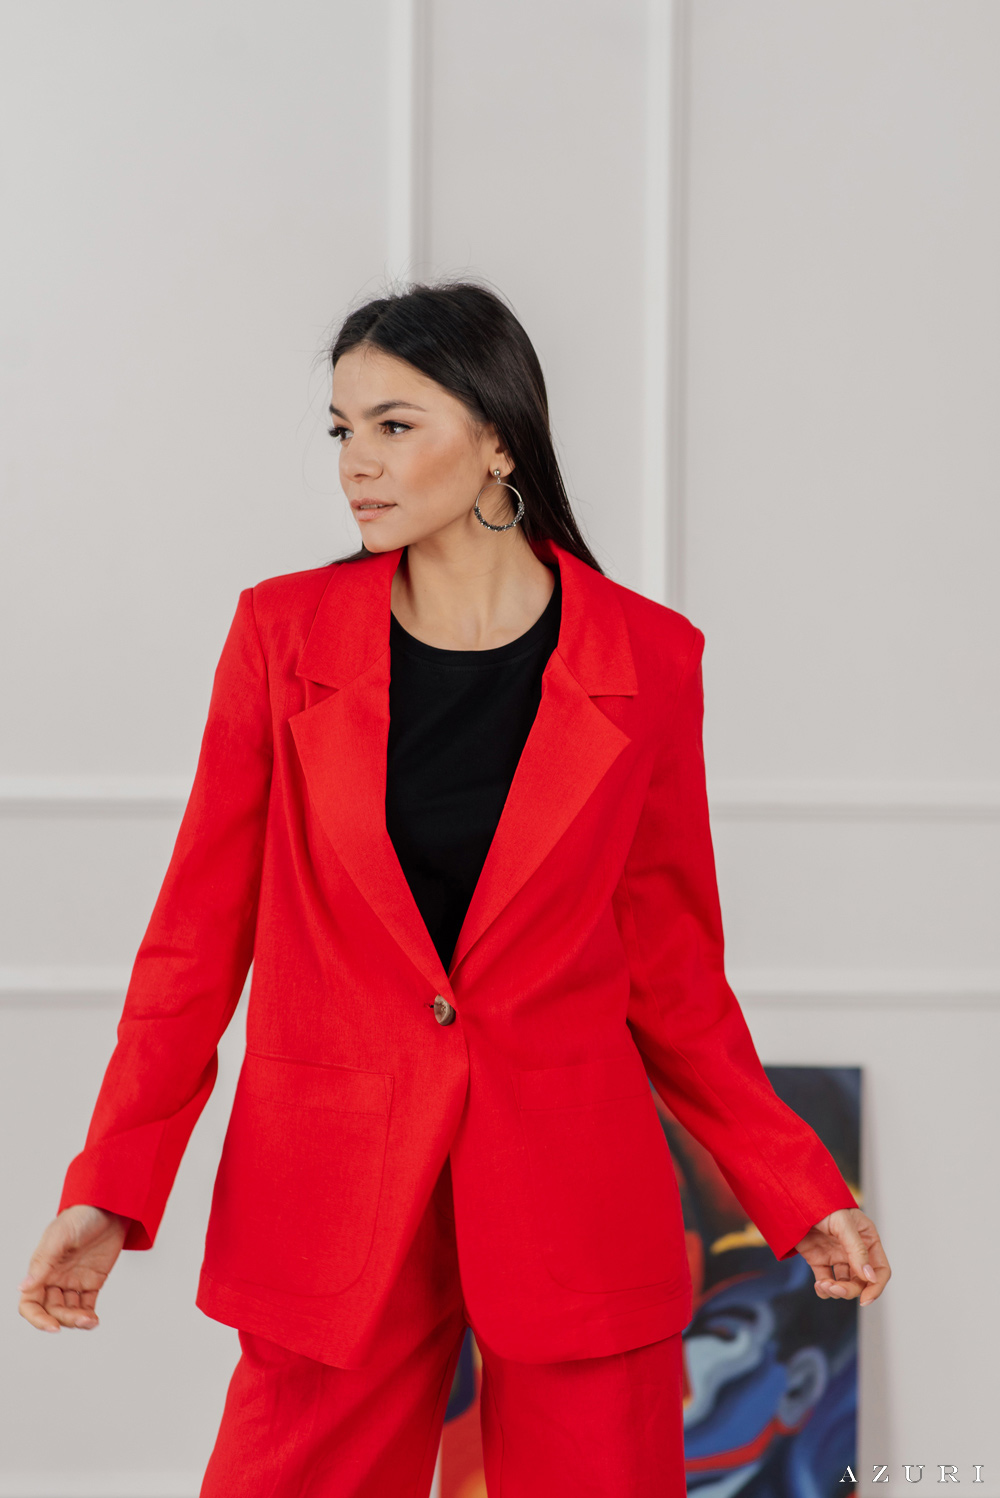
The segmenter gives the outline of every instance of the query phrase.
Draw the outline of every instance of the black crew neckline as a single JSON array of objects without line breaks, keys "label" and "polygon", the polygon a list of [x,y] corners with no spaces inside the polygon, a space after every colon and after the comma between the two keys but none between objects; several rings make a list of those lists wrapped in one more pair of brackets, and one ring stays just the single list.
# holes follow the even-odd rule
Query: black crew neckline
[{"label": "black crew neckline", "polygon": [[555,585],[544,610],[535,622],[521,635],[503,645],[482,650],[446,648],[433,646],[415,637],[401,625],[394,614],[390,614],[391,646],[401,648],[409,657],[438,665],[469,670],[511,662],[531,653],[547,637],[553,619],[558,617],[560,603],[561,581],[558,569],[553,567]]}]

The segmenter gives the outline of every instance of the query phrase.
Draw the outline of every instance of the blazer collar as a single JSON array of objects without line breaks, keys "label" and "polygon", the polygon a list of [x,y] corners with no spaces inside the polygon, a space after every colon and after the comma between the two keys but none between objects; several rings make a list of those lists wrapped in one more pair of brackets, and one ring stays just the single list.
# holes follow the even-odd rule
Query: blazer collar
[{"label": "blazer collar", "polygon": [[391,583],[403,548],[335,567],[298,660],[297,675],[335,690],[289,719],[311,802],[337,856],[369,904],[433,989],[450,999],[456,970],[555,846],[630,739],[591,699],[637,693],[637,681],[625,618],[612,583],[552,541],[532,543],[537,555],[560,568],[562,605],[558,642],[543,672],[541,700],[446,973],[416,905],[386,829],[385,802],[389,706]]},{"label": "blazer collar", "polygon": [[[319,605],[296,667],[299,676],[332,687],[346,686],[389,649],[391,583],[404,552],[401,547],[359,562],[337,564]],[[635,695],[638,686],[624,615],[609,580],[553,541],[545,539],[531,543],[536,556],[559,567],[562,590],[561,624],[556,649],[577,681],[589,695]]]}]

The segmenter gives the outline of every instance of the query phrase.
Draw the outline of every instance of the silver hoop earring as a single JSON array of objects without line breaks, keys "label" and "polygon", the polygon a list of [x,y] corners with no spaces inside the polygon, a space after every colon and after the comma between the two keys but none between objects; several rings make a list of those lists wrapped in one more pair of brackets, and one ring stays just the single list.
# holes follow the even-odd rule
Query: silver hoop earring
[{"label": "silver hoop earring", "polygon": [[[524,516],[525,506],[521,495],[514,486],[505,483],[501,480],[499,468],[492,470],[496,484],[492,486],[484,485],[477,495],[474,507],[475,516],[484,527],[495,532],[501,532],[516,526]],[[495,525],[485,520],[479,508],[479,500],[486,487],[501,487],[509,489],[517,498],[517,512],[512,520],[502,525]]]}]

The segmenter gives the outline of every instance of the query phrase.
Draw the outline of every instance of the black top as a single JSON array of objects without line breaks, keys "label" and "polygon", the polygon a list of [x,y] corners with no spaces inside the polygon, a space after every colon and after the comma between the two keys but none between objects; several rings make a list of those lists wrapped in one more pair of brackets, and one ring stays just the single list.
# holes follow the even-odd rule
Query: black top
[{"label": "black top", "polygon": [[542,672],[559,636],[561,593],[558,569],[554,568],[555,588],[542,615],[524,634],[504,645],[486,650],[441,649],[416,639],[392,616],[390,626],[391,669],[385,824],[416,903],[446,970],[540,701]]}]

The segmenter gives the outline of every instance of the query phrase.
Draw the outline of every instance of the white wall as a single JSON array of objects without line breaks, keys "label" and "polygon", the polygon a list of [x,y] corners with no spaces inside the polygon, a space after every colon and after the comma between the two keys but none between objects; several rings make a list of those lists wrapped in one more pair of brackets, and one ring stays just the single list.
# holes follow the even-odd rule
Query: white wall
[{"label": "white wall", "polygon": [[209,1196],[241,1048],[239,1020],[226,1036],[221,1079],[184,1166],[154,1253],[123,1255],[107,1288],[98,1332],[42,1337],[10,1314],[28,1253],[56,1207],[65,1166],[79,1148],[113,1036],[129,968],[162,878],[197,753],[215,663],[241,588],[273,573],[321,564],[351,544],[322,413],[329,392],[314,360],[326,327],[359,291],[380,281],[386,262],[388,141],[379,67],[389,29],[382,5],[174,0],[169,5],[35,0],[3,7],[0,46],[4,211],[3,411],[2,682],[3,855],[0,859],[0,1092],[3,1133],[1,1279],[9,1287],[0,1391],[0,1494],[133,1498],[197,1492],[238,1350],[235,1335],[193,1308]]},{"label": "white wall", "polygon": [[[999,1138],[989,1069],[1000,1009],[995,595],[998,339],[999,12],[991,0],[812,0],[534,0],[295,4],[21,0],[0,10],[0,89],[7,251],[0,357],[4,413],[0,785],[0,1124],[5,1134],[0,1269],[14,1287],[81,1140],[110,1048],[127,973],[162,877],[196,755],[213,670],[239,589],[267,575],[321,563],[353,544],[325,434],[322,335],[354,296],[377,288],[386,269],[485,274],[511,297],[540,349],[571,490],[596,553],[614,577],[681,606],[706,632],[707,741],[731,973],[765,1060],[865,1066],[865,1187],[897,1273],[863,1324],[862,1463],[947,1462],[999,1461],[991,1404],[996,1289],[982,1285],[998,1212],[982,1170]],[[239,1019],[224,1040],[221,1081],[189,1149],[154,1253],[124,1255],[102,1297],[103,1326],[91,1336],[40,1337],[9,1312],[0,1387],[0,1498],[193,1494],[218,1422],[236,1337],[192,1307],[210,1191],[240,1053]]]},{"label": "white wall", "polygon": [[867,1487],[877,1460],[900,1489],[903,1462],[958,1463],[963,1483],[983,1461],[986,1482],[1000,1479],[994,1339],[1000,1296],[987,1266],[1000,1226],[995,1180],[1000,1114],[993,1076],[1000,1022],[1000,723],[997,475],[1000,470],[1000,92],[1000,8],[986,0],[836,0],[695,0],[687,68],[683,482],[674,495],[683,539],[681,604],[706,632],[707,749],[731,972],[764,1059],[864,1066],[866,1204],[883,1232],[895,1276],[879,1305],[862,1314],[861,1446]]}]

